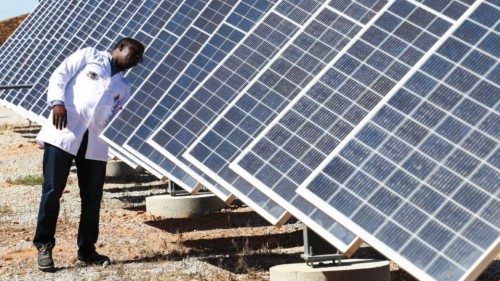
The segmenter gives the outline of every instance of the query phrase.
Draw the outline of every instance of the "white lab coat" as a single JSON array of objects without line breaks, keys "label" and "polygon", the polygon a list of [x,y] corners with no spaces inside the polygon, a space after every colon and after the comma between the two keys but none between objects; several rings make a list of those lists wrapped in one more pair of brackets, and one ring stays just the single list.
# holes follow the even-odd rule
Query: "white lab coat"
[{"label": "white lab coat", "polygon": [[38,144],[49,143],[66,151],[73,155],[77,154],[85,131],[89,129],[88,144],[85,158],[94,160],[107,161],[108,155],[108,146],[99,136],[107,124],[126,102],[130,95],[130,83],[124,78],[122,72],[111,76],[110,54],[93,48],[84,48],[69,56],[53,73],[49,82],[47,98],[49,105],[55,100],[63,101],[67,111],[67,127],[62,130],[56,129],[52,122],[52,112],[37,137]]}]

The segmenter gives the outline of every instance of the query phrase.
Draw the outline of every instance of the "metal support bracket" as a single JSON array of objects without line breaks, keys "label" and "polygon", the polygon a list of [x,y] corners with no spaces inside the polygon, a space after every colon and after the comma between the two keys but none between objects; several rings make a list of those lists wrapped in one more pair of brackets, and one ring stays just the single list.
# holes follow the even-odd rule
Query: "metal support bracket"
[{"label": "metal support bracket", "polygon": [[[170,180],[168,180],[167,185],[167,189],[168,193],[172,196],[184,196],[193,195],[181,187],[180,187],[174,182]],[[208,194],[213,193],[207,189],[200,184],[200,186],[195,194]]]},{"label": "metal support bracket", "polygon": [[310,229],[304,226],[303,232],[304,246],[304,253],[300,256],[305,260],[306,264],[314,268],[324,266],[330,266],[341,265],[343,260],[346,258],[346,255],[342,253],[321,237]]},{"label": "metal support bracket", "polygon": [[167,189],[168,191],[171,196],[182,196],[191,195],[187,191],[179,187],[171,180],[169,180],[167,185]]},{"label": "metal support bracket", "polygon": [[25,85],[0,85],[0,90],[3,90],[8,89],[6,90],[12,89],[16,89],[31,88],[35,85],[31,84],[27,84]]}]

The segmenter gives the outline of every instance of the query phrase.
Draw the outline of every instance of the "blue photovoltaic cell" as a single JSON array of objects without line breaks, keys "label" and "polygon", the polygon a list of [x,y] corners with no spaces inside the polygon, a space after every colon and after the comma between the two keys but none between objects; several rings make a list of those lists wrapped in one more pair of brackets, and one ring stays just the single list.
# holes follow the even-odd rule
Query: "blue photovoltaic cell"
[{"label": "blue photovoltaic cell", "polygon": [[0,79],[4,80],[10,78],[5,76],[5,73],[12,67],[12,63],[20,60],[25,53],[30,50],[27,48],[22,48],[21,46],[29,45],[32,41],[37,40],[36,36],[31,36],[43,28],[43,26],[48,24],[48,18],[52,15],[49,11],[53,9],[55,5],[55,1],[44,1],[39,4],[32,13],[31,13],[0,48],[1,51],[0,58],[4,63],[0,66]]},{"label": "blue photovoltaic cell", "polygon": [[[63,45],[57,44],[61,41],[66,43],[66,38],[71,36],[82,24],[82,21],[73,21],[83,10],[91,8],[85,0],[76,4],[63,4],[64,10],[56,11],[60,16],[51,25],[50,29],[41,31],[41,34],[44,34],[39,42],[33,42],[32,52],[25,55],[24,61],[14,66],[12,71],[6,74],[11,80],[9,84],[34,84],[39,77],[42,69],[44,69],[53,62],[54,56],[54,52]],[[12,90],[6,93],[5,100],[12,104],[17,105],[20,97],[22,97],[30,90],[26,89]],[[72,26],[69,28],[64,28],[64,26]]]},{"label": "blue photovoltaic cell", "polygon": [[[188,152],[202,171],[208,169],[218,175],[218,181],[222,181],[240,199],[251,197],[256,188],[228,167],[234,158],[244,149],[246,145],[262,131],[279,113],[347,44],[362,28],[362,22],[371,19],[365,17],[363,12],[357,17],[347,18],[339,15],[337,10],[332,10],[330,6],[326,6],[304,30],[284,52],[260,76],[247,91],[239,95],[236,102],[211,124],[210,128],[190,147]],[[272,191],[285,202],[291,205],[281,204],[296,217],[304,221],[315,216],[323,216],[322,225],[316,227],[308,226],[314,229],[325,227],[324,232],[328,232],[345,245],[334,245],[345,251],[348,245],[351,245],[356,236],[346,230],[313,205],[296,194],[295,190],[298,186],[288,182],[282,182]],[[373,15],[388,1],[374,1],[371,7],[364,7]],[[357,1],[348,1],[345,6],[360,5]],[[280,155],[281,159],[286,161],[287,155]],[[351,20],[359,17],[359,22]],[[223,165],[217,164],[223,161]]]},{"label": "blue photovoltaic cell", "polygon": [[[337,154],[332,155],[327,165],[299,192],[316,195],[308,198],[323,201],[328,214],[340,213],[344,217],[346,225],[354,225],[362,230],[355,233],[372,245],[383,244],[391,250],[381,252],[395,261],[404,260],[417,266],[425,274],[413,273],[419,278],[433,280],[471,280],[477,276],[467,276],[475,266],[485,267],[489,261],[483,256],[491,250],[494,258],[500,233],[500,164],[498,160],[500,148],[500,88],[491,75],[499,65],[499,54],[490,48],[490,40],[499,35],[495,29],[500,22],[500,6],[494,0],[480,3],[475,10],[402,86]],[[352,197],[355,204],[350,208],[342,208],[342,196]],[[456,56],[451,50],[461,50],[461,57]]]},{"label": "blue photovoltaic cell", "polygon": [[417,1],[430,8],[452,19],[457,20],[468,8],[475,0],[444,0],[440,1],[426,0],[417,0]]},{"label": "blue photovoltaic cell", "polygon": [[[252,144],[235,162],[253,178],[260,182],[265,189],[276,189],[284,182],[289,182],[294,186],[299,186],[310,174],[384,97],[397,83],[422,57],[425,53],[451,25],[442,18],[404,0],[398,0],[391,4],[375,21],[333,64],[308,90],[295,97],[294,101]],[[431,28],[437,22],[442,23],[444,29],[438,31]],[[377,140],[374,135],[373,141]]]},{"label": "blue photovoltaic cell", "polygon": [[[144,118],[143,122],[135,131],[126,143],[125,148],[132,153],[143,159],[147,159],[145,165],[150,166],[152,165],[161,167],[169,177],[182,178],[185,172],[178,167],[171,161],[160,153],[145,141],[151,134],[172,111],[191,93],[243,38],[245,34],[244,32],[248,32],[254,25],[269,9],[273,3],[272,1],[257,1],[246,0],[238,2],[234,9],[227,17],[227,19],[198,53],[191,63],[181,76],[167,90],[158,88],[153,91],[159,91],[162,96],[148,116]],[[110,134],[114,126],[112,123],[104,134]],[[194,189],[194,183],[184,181],[185,185],[190,185]],[[116,120],[120,119],[119,115]]]},{"label": "blue photovoltaic cell", "polygon": [[[41,34],[50,33],[58,29],[57,24],[61,24],[63,17],[56,16],[70,11],[76,6],[73,4],[65,3],[62,0],[59,5],[55,5],[50,12],[50,16],[40,25],[40,29],[38,29],[36,35],[31,35],[35,38],[29,42],[29,44],[25,43],[23,47],[26,49],[21,52],[18,52],[16,56],[11,59],[0,72],[4,84],[25,84],[25,82],[19,79],[27,69],[26,66],[32,63],[32,61],[36,56],[43,55],[39,53],[43,47],[43,43],[45,40],[46,35],[42,36]],[[9,94],[17,92],[14,90],[7,90],[0,93],[0,98],[9,102]]]},{"label": "blue photovoltaic cell", "polygon": [[[156,38],[152,48],[162,49],[161,54],[147,48],[147,57],[146,65],[142,66],[137,71],[134,69],[126,75],[138,80],[140,87],[134,91],[132,96],[128,104],[110,124],[105,132],[105,136],[114,144],[121,146],[124,142],[131,134],[136,127],[147,114],[157,100],[158,90],[167,87],[183,68],[185,63],[181,58],[190,52],[188,48],[197,48],[199,45],[196,40],[202,40],[208,36],[197,29],[192,29],[186,32],[189,25],[205,7],[208,1],[203,1],[196,3],[196,1],[188,1],[183,4],[172,17],[171,22],[179,22],[179,24],[166,24],[159,37]],[[186,17],[190,20],[181,20]]]},{"label": "blue photovoltaic cell", "polygon": [[[281,1],[277,6],[276,10],[270,13],[254,31],[242,43],[198,89],[165,122],[151,138],[151,143],[158,146],[161,152],[174,161],[185,166],[197,175],[204,174],[197,170],[195,166],[184,159],[181,155],[189,146],[231,101],[280,50],[298,30],[298,25],[308,13],[302,13],[299,20],[293,21],[289,17],[293,18],[294,11],[301,12],[306,10],[280,9],[281,5],[287,4],[296,5],[289,1]],[[250,199],[258,206],[267,211],[268,214],[276,218],[282,217],[286,212],[262,192],[256,190]],[[316,1],[299,1],[297,5],[302,5],[312,10],[317,9],[320,3]]]},{"label": "blue photovoltaic cell", "polygon": [[[0,65],[0,84],[6,85],[9,78],[4,75],[7,73],[12,65],[17,61],[22,59],[28,50],[27,48],[21,48],[24,44],[34,40],[35,36],[30,35],[40,29],[40,27],[47,23],[46,19],[49,15],[48,10],[52,8],[53,2],[51,1],[42,1],[22,23],[0,48],[0,61],[2,61],[2,65]],[[0,104],[13,108],[12,105],[4,101],[5,93],[9,90],[0,90]]]},{"label": "blue photovoltaic cell", "polygon": [[[186,32],[180,39],[168,55],[163,59],[161,64],[154,70],[144,84],[142,84],[140,89],[134,94],[123,111],[112,121],[104,132],[103,135],[107,140],[117,146],[122,146],[125,142],[133,133],[150,112],[161,97],[165,95],[165,91],[174,85],[189,63],[201,49],[218,26],[221,25],[226,16],[233,8],[237,1],[211,1],[203,12],[197,12],[192,14],[198,17],[193,22],[191,27],[185,26]],[[196,181],[181,169],[175,168],[174,172],[168,176],[174,179],[182,186],[188,190],[192,190],[196,185]],[[172,166],[172,164],[165,161],[166,165]],[[188,25],[192,21],[183,21]],[[174,96],[179,96],[180,93],[176,92]],[[223,193],[229,195],[224,189]],[[156,158],[154,163],[160,159]],[[198,7],[199,10],[204,7]],[[142,163],[147,166],[147,163]]]},{"label": "blue photovoltaic cell", "polygon": [[33,40],[35,38],[29,35],[39,29],[37,27],[45,23],[45,19],[49,16],[48,10],[54,2],[52,1],[41,1],[34,10],[21,24],[7,40],[0,47],[0,59],[3,63],[0,67],[0,78],[3,84],[4,74],[5,68],[10,67],[12,60],[20,59],[26,50],[25,48],[21,48],[19,47],[29,40]]}]

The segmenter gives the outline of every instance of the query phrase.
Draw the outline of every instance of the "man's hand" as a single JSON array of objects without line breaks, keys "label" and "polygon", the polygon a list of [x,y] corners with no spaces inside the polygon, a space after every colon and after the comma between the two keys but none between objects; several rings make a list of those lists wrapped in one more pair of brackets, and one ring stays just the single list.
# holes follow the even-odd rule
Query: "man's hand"
[{"label": "man's hand", "polygon": [[67,126],[67,112],[65,107],[63,106],[65,105],[56,105],[52,107],[53,115],[53,124],[57,129],[61,130]]}]

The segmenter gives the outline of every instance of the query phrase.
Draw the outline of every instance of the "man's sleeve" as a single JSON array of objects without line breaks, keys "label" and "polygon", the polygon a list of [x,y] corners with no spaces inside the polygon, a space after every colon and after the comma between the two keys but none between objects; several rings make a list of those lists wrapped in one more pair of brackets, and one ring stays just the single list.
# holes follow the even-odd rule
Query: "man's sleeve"
[{"label": "man's sleeve", "polygon": [[67,84],[78,72],[87,62],[87,58],[89,57],[89,53],[92,52],[92,48],[84,48],[74,53],[64,60],[61,65],[58,66],[51,76],[49,82],[47,100],[50,107],[53,101],[61,101],[64,105],[65,97],[65,89]]}]

